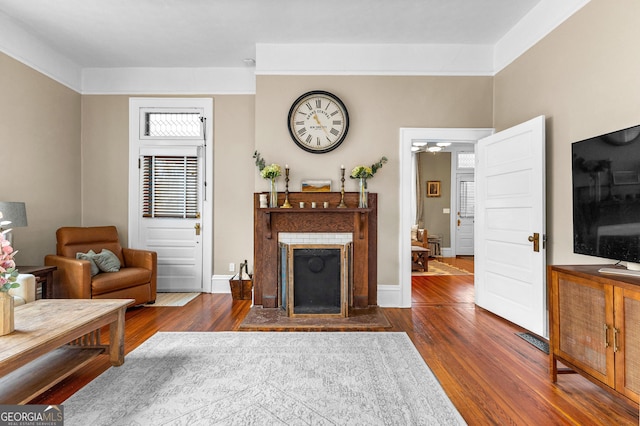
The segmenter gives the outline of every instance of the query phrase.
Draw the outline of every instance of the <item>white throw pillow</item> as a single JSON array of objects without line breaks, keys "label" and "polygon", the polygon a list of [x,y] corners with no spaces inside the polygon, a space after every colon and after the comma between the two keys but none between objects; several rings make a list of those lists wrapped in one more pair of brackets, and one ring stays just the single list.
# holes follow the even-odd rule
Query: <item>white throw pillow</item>
[{"label": "white throw pillow", "polygon": [[413,225],[411,228],[411,240],[413,241],[417,241],[417,239],[418,225]]}]

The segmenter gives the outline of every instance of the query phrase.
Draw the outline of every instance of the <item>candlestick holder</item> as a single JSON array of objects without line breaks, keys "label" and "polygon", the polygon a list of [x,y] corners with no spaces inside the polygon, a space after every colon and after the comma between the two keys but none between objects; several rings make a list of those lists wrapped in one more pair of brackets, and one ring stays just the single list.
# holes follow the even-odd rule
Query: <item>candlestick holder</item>
[{"label": "candlestick holder", "polygon": [[289,174],[289,167],[285,168],[285,199],[283,204],[280,208],[292,208],[292,206],[289,201],[288,196],[289,190],[288,192]]},{"label": "candlestick holder", "polygon": [[347,208],[347,206],[344,201],[344,197],[345,191],[344,192],[345,173],[345,169],[341,167],[341,200],[337,207],[338,208]]}]

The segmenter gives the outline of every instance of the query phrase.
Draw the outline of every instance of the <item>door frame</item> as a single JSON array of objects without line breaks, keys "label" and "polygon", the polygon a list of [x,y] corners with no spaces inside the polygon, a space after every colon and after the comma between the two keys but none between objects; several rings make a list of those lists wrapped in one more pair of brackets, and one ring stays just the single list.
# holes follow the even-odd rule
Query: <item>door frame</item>
[{"label": "door frame", "polygon": [[129,178],[128,239],[130,248],[139,244],[139,220],[136,207],[139,203],[140,189],[137,171],[140,146],[138,144],[139,128],[133,129],[132,123],[138,122],[140,108],[152,107],[165,108],[202,108],[206,121],[205,133],[206,139],[205,160],[205,171],[204,182],[208,182],[203,191],[203,209],[201,213],[202,233],[202,288],[204,292],[212,293],[213,253],[213,135],[213,98],[158,98],[130,97],[129,102],[129,154],[128,164]]},{"label": "door frame", "polygon": [[494,133],[494,128],[400,128],[399,158],[400,180],[399,196],[400,208],[400,219],[398,236],[400,269],[399,273],[400,291],[396,306],[410,308],[411,304],[411,251],[410,247],[411,229],[414,214],[411,210],[412,164],[411,146],[413,140],[417,139],[447,142],[475,143],[479,140]]}]

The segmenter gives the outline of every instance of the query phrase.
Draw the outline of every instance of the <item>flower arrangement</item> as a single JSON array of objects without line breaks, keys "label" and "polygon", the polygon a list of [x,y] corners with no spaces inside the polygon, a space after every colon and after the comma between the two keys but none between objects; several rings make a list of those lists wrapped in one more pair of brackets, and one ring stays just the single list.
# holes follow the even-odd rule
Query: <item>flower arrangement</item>
[{"label": "flower arrangement", "polygon": [[365,179],[372,178],[375,174],[388,160],[386,156],[383,156],[379,161],[373,164],[369,167],[361,165],[355,167],[351,172],[350,177],[354,179],[359,179],[363,178]]},{"label": "flower arrangement", "polygon": [[269,207],[273,208],[277,207],[277,189],[275,179],[281,175],[281,167],[277,164],[273,164],[266,166],[264,160],[258,151],[255,151],[253,157],[255,159],[255,163],[259,171],[261,176],[266,179],[270,179]]},{"label": "flower arrangement", "polygon": [[253,157],[255,159],[255,163],[262,177],[266,179],[274,179],[281,175],[281,167],[277,164],[273,164],[266,166],[264,160],[258,151],[255,151]]},{"label": "flower arrangement", "polygon": [[0,234],[0,292],[8,292],[10,289],[19,287],[21,285],[16,282],[19,273],[15,266],[14,255],[18,252],[13,250],[9,241],[5,237],[4,232]]},{"label": "flower arrangement", "polygon": [[360,179],[359,187],[358,204],[359,208],[368,208],[367,180],[368,178],[372,178],[375,174],[388,160],[386,156],[383,156],[379,161],[368,167],[361,165],[354,167],[350,175],[351,179]]},{"label": "flower arrangement", "polygon": [[270,179],[274,179],[281,175],[281,167],[276,164],[272,164],[265,167],[261,170],[261,175],[263,178]]}]

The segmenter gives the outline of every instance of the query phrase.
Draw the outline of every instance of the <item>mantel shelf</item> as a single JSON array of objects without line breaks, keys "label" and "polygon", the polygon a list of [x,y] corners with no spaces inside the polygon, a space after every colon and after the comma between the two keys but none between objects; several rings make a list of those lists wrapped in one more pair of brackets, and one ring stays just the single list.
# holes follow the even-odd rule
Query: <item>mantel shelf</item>
[{"label": "mantel shelf", "polygon": [[368,213],[374,209],[368,208],[335,208],[337,207],[329,208],[295,208],[297,207],[287,208],[278,207],[276,208],[260,208],[259,211],[265,213],[355,213],[353,212]]},{"label": "mantel shelf", "polygon": [[320,215],[325,214],[341,213],[346,214],[360,214],[359,226],[356,230],[359,239],[364,239],[364,229],[367,215],[374,210],[371,208],[309,208],[279,208],[260,208],[259,211],[265,215],[266,232],[265,236],[268,240],[272,238],[271,221],[271,214],[295,214],[299,213],[316,214]]}]

